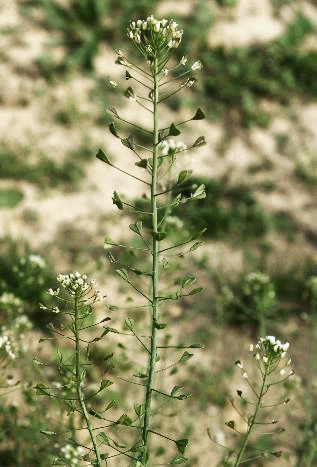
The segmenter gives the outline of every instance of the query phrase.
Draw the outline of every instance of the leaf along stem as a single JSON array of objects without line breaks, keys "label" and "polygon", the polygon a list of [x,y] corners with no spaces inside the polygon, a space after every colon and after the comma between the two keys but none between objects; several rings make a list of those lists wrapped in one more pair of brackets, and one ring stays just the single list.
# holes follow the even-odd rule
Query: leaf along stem
[{"label": "leaf along stem", "polygon": [[[145,397],[142,437],[144,445],[144,449],[142,462],[145,467],[148,463],[148,438],[151,414],[151,403],[153,388],[155,377],[155,366],[157,354],[157,344],[156,339],[157,329],[155,325],[158,320],[158,300],[159,258],[159,242],[156,235],[153,235],[152,246],[152,317],[150,353],[147,372],[148,376]],[[159,138],[158,115],[159,92],[158,77],[158,59],[155,57],[153,65],[153,157],[152,170],[151,191],[152,231],[157,235],[158,229],[157,196],[156,197],[157,185],[158,161],[158,146]]]},{"label": "leaf along stem", "polygon": [[96,457],[96,463],[97,467],[102,467],[101,457],[95,435],[89,417],[81,387],[81,383],[82,375],[81,371],[80,354],[80,344],[78,323],[79,317],[79,309],[78,305],[79,299],[78,295],[75,296],[74,313],[74,324],[73,328],[75,336],[76,344],[75,352],[76,368],[76,389],[79,401],[91,439]]}]

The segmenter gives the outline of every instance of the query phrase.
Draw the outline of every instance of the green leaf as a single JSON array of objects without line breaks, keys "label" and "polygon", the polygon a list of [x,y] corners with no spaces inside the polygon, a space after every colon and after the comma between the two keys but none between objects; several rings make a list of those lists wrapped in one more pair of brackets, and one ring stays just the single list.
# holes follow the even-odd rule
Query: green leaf
[{"label": "green leaf", "polygon": [[133,136],[128,136],[130,137],[121,139],[121,143],[125,146],[133,151],[134,151],[134,143]]},{"label": "green leaf", "polygon": [[113,200],[113,204],[115,204],[118,208],[119,210],[123,210],[123,203],[120,197],[116,191],[114,191],[112,199]]},{"label": "green leaf", "polygon": [[178,177],[177,184],[181,184],[182,183],[189,178],[192,174],[192,170],[184,170],[180,172]]},{"label": "green leaf", "polygon": [[196,242],[190,247],[189,252],[192,252],[198,249],[198,248],[205,242],[200,241]]},{"label": "green leaf", "polygon": [[112,165],[111,162],[107,156],[102,149],[99,149],[97,154],[96,157],[97,158],[103,162],[109,165]]},{"label": "green leaf", "polygon": [[187,348],[202,348],[203,350],[204,346],[200,344],[199,344],[192,344]]},{"label": "green leaf", "polygon": [[89,409],[88,412],[91,415],[99,419],[104,419],[103,415],[100,413],[99,413],[93,409]]},{"label": "green leaf", "polygon": [[52,436],[56,435],[56,433],[52,431],[42,430],[40,430],[40,433],[45,435],[48,436]]},{"label": "green leaf", "polygon": [[101,444],[109,445],[110,447],[110,442],[108,437],[107,436],[104,432],[99,432],[97,436],[98,440]]},{"label": "green leaf", "polygon": [[[142,439],[138,441],[131,447],[133,448],[129,449],[132,451],[130,452],[143,452],[144,450],[144,443]],[[139,465],[141,465],[140,463]]]},{"label": "green leaf", "polygon": [[181,134],[180,129],[179,131],[177,127],[176,127],[174,123],[172,123],[169,129],[168,137],[169,136],[177,136]]},{"label": "green leaf", "polygon": [[193,144],[193,147],[199,147],[203,146],[207,144],[204,136],[200,136],[200,138],[199,136]]},{"label": "green leaf", "polygon": [[184,288],[187,286],[191,285],[196,282],[196,278],[194,276],[190,275],[188,275],[183,278],[181,287]]},{"label": "green leaf", "polygon": [[143,404],[134,404],[134,409],[136,414],[139,418],[143,416],[145,412],[145,405]]},{"label": "green leaf", "polygon": [[192,236],[191,240],[194,240],[199,238],[206,232],[207,228],[205,228],[203,229]]},{"label": "green leaf", "polygon": [[142,221],[138,221],[134,224],[130,224],[129,227],[131,230],[140,236],[142,236],[142,232],[143,226]]},{"label": "green leaf", "polygon": [[35,386],[37,396],[38,395],[49,395],[50,397],[50,393],[48,391],[49,387],[46,385],[42,383],[40,383]]},{"label": "green leaf", "polygon": [[177,455],[176,457],[171,460],[170,464],[181,464],[185,463],[188,459],[181,455]]},{"label": "green leaf", "polygon": [[188,444],[188,439],[178,439],[180,440],[176,440],[175,443],[177,447],[181,454],[184,454],[186,448]]},{"label": "green leaf", "polygon": [[151,231],[151,233],[152,237],[156,239],[158,241],[160,241],[167,237],[167,232],[163,231],[155,232]]},{"label": "green leaf", "polygon": [[202,287],[197,287],[199,288],[195,288],[191,290],[188,294],[189,295],[195,295],[200,293],[204,290],[203,289]]},{"label": "green leaf", "polygon": [[132,419],[128,416],[125,414],[123,414],[116,422],[116,424],[124,425],[126,426],[130,426],[132,423]]},{"label": "green leaf", "polygon": [[40,360],[36,357],[32,359],[33,363],[34,364],[40,366],[45,365],[45,363]]},{"label": "green leaf", "polygon": [[107,388],[113,384],[113,382],[108,379],[106,379],[101,381],[100,386],[99,392]]},{"label": "green leaf", "polygon": [[188,353],[186,350],[180,358],[178,362],[179,363],[184,363],[186,362],[194,356],[194,354]]},{"label": "green leaf", "polygon": [[106,407],[105,411],[108,411],[110,408],[115,407],[119,404],[117,402],[114,398],[114,400],[111,400]]},{"label": "green leaf", "polygon": [[200,109],[202,108],[198,108],[193,118],[191,119],[194,120],[201,120],[206,118],[205,113]]},{"label": "green leaf", "polygon": [[104,249],[113,248],[111,247],[115,245],[115,244],[109,236],[106,236],[104,242]]},{"label": "green leaf", "polygon": [[117,118],[119,118],[119,116],[117,110],[116,111],[115,107],[110,107],[108,110]]},{"label": "green leaf", "polygon": [[109,129],[110,131],[115,137],[120,138],[120,137],[117,132],[117,131],[113,122],[112,121],[109,125]]},{"label": "green leaf", "polygon": [[135,95],[133,90],[131,86],[129,86],[124,92],[124,96],[128,98],[135,98]]},{"label": "green leaf", "polygon": [[159,322],[155,321],[154,325],[156,329],[165,329],[167,327],[167,323]]},{"label": "green leaf", "polygon": [[129,330],[133,331],[135,328],[135,323],[134,319],[127,317],[125,320],[125,325]]},{"label": "green leaf", "polygon": [[124,269],[117,269],[116,272],[123,280],[128,281],[128,274],[126,270]]},{"label": "green leaf", "polygon": [[202,199],[206,198],[206,193],[205,186],[206,185],[202,184],[195,190],[195,192],[191,194],[191,199]]},{"label": "green leaf", "polygon": [[178,394],[179,396],[182,388],[183,390],[183,386],[179,386],[178,385],[174,386],[174,387],[171,392],[171,396],[174,397],[178,397]]},{"label": "green leaf", "polygon": [[231,421],[225,422],[225,425],[232,429],[235,429],[235,422],[233,420],[229,420]]},{"label": "green leaf", "polygon": [[140,167],[146,169],[148,164],[148,160],[146,159],[142,159],[134,164],[138,167]]}]

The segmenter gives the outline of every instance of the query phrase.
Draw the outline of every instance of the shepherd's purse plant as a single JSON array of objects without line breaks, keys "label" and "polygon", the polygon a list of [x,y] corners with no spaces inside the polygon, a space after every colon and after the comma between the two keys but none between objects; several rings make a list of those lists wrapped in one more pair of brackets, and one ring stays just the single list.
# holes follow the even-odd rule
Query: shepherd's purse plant
[{"label": "shepherd's purse plant", "polygon": [[[147,323],[143,329],[134,316],[125,316],[124,332],[104,325],[105,318],[90,323],[94,305],[100,298],[93,281],[88,281],[87,276],[78,273],[58,276],[57,280],[70,298],[61,297],[59,288],[49,293],[62,301],[62,307],[53,307],[52,312],[60,313],[66,317],[68,335],[59,328],[52,328],[53,332],[67,338],[73,346],[72,357],[67,361],[59,354],[59,367],[65,378],[65,382],[60,389],[69,413],[77,414],[70,429],[69,446],[85,449],[85,454],[76,451],[74,456],[99,467],[110,464],[112,458],[122,457],[128,465],[147,466],[157,463],[154,450],[149,448],[152,437],[166,441],[177,448],[178,453],[166,452],[173,457],[165,460],[164,465],[186,463],[185,450],[188,443],[188,438],[180,438],[166,430],[160,431],[154,418],[158,411],[153,400],[182,400],[190,397],[178,384],[165,389],[168,383],[160,377],[164,371],[173,375],[179,365],[185,364],[194,355],[187,350],[202,346],[173,340],[164,331],[168,326],[168,316],[163,304],[200,293],[203,288],[195,286],[196,278],[190,274],[179,276],[175,268],[175,277],[171,277],[170,265],[199,248],[204,231],[183,232],[177,229],[178,222],[170,216],[173,207],[206,197],[204,185],[196,186],[191,195],[183,195],[179,189],[193,172],[184,166],[185,153],[206,144],[204,136],[200,136],[189,144],[171,139],[180,135],[182,126],[189,121],[205,119],[204,113],[199,107],[193,116],[181,122],[171,122],[162,128],[160,108],[165,101],[183,89],[192,87],[197,81],[193,75],[203,67],[199,60],[189,61],[186,56],[176,63],[172,57],[182,38],[183,32],[174,20],[158,20],[152,16],[144,20],[132,21],[128,28],[128,35],[143,59],[143,64],[134,63],[126,54],[118,49],[116,63],[125,67],[125,78],[145,91],[143,96],[130,85],[124,93],[134,105],[139,105],[150,116],[148,128],[123,118],[113,106],[109,110],[114,119],[137,131],[138,138],[132,134],[122,136],[114,121],[110,123],[109,130],[136,158],[136,170],[130,173],[125,167],[121,167],[101,148],[96,157],[106,164],[139,182],[147,190],[140,205],[114,191],[113,202],[120,211],[125,211],[135,219],[128,227],[137,237],[132,245],[126,245],[107,236],[105,240],[105,249],[109,259],[116,267],[116,272],[141,301],[129,307],[129,312],[145,310]],[[111,406],[99,413],[90,403],[112,384],[112,380],[104,379],[95,391],[84,386],[88,371],[91,345],[110,333],[134,336],[143,353],[144,365],[131,375],[118,378],[135,387],[142,387],[142,398],[134,404],[134,420],[132,415],[122,414],[119,419],[110,419],[104,414]],[[128,441],[122,441],[123,431],[119,442],[112,438],[112,430],[120,425],[135,430],[133,441],[127,434]],[[103,333],[92,340],[82,335],[97,324],[103,326]],[[76,431],[83,428],[89,431],[90,445],[81,445]],[[56,396],[56,391],[40,383],[36,389],[43,395]],[[121,251],[134,252],[136,264],[126,261]],[[92,421],[91,417],[108,422],[104,426],[96,427]],[[119,312],[124,307],[108,303],[108,310]],[[175,351],[179,354],[165,364],[165,356]],[[62,455],[55,460],[62,465],[65,455],[65,447]],[[117,89],[117,82],[110,80],[111,85]],[[80,421],[79,427],[75,425],[78,416]],[[108,426],[108,432],[99,431]],[[51,435],[48,430],[44,434]]]}]

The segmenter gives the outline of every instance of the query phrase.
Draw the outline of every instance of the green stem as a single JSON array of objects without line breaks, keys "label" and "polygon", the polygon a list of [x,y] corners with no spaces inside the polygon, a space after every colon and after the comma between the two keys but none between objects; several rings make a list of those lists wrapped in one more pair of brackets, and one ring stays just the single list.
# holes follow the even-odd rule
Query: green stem
[{"label": "green stem", "polygon": [[152,229],[153,233],[152,248],[152,318],[151,341],[150,353],[148,367],[148,375],[145,398],[145,412],[144,416],[142,438],[145,446],[143,458],[143,465],[147,465],[148,453],[148,438],[151,413],[151,400],[154,381],[155,369],[155,364],[157,356],[156,328],[156,324],[158,316],[158,271],[159,249],[159,242],[156,238],[155,234],[158,230],[157,207],[156,198],[158,162],[157,158],[158,154],[158,138],[159,134],[158,121],[158,102],[159,98],[158,85],[158,67],[156,58],[153,65],[153,79],[154,83],[153,94],[153,106],[154,122],[153,137],[153,162],[152,169],[151,192]]},{"label": "green stem", "polygon": [[264,374],[261,389],[258,398],[254,413],[252,417],[247,431],[244,436],[241,447],[236,459],[234,466],[235,467],[239,466],[240,462],[241,461],[248,443],[248,440],[252,430],[256,422],[256,418],[258,414],[258,412],[260,408],[262,399],[266,391],[266,387],[265,387],[268,374],[269,365],[266,365],[265,372]]},{"label": "green stem", "polygon": [[75,353],[76,369],[75,367],[76,375],[76,389],[78,398],[85,420],[90,436],[93,446],[96,457],[97,467],[101,467],[102,465],[99,449],[97,443],[91,423],[89,417],[84,398],[81,387],[81,375],[80,352],[80,342],[78,324],[78,318],[79,308],[78,304],[79,298],[76,294],[75,303],[74,330],[76,346]]}]

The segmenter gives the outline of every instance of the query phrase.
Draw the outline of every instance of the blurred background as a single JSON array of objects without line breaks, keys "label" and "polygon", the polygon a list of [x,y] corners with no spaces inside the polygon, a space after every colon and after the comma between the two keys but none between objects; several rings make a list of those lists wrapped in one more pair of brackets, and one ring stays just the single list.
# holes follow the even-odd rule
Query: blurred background
[{"label": "blurred background", "polygon": [[[310,303],[306,281],[317,272],[317,188],[317,6],[315,0],[180,0],[176,1],[88,0],[2,0],[0,6],[0,295],[1,325],[6,326],[15,306],[29,321],[25,342],[29,349],[30,369],[33,352],[50,352],[35,345],[50,320],[38,307],[38,302],[46,300],[45,291],[54,284],[56,272],[66,273],[77,270],[95,275],[111,303],[124,303],[125,291],[106,260],[103,244],[105,234],[117,241],[129,240],[130,217],[118,212],[111,199],[114,189],[137,202],[142,196],[144,188],[94,158],[99,146],[111,154],[117,165],[135,170],[131,154],[109,132],[107,127],[111,119],[106,109],[113,104],[128,119],[147,125],[147,115],[123,96],[127,86],[123,68],[115,64],[115,49],[120,49],[138,59],[126,36],[128,21],[154,14],[158,17],[174,18],[184,30],[182,43],[175,52],[177,61],[183,56],[203,62],[197,85],[180,93],[161,107],[162,123],[188,120],[198,106],[204,109],[208,119],[190,124],[182,141],[187,144],[203,134],[208,144],[189,156],[184,164],[195,172],[182,191],[202,182],[206,185],[207,198],[174,210],[170,219],[183,233],[206,226],[205,243],[183,267],[196,275],[205,290],[200,296],[184,299],[170,308],[171,328],[206,347],[181,377],[194,397],[187,404],[189,413],[200,420],[198,428],[188,417],[177,425],[193,438],[188,465],[211,466],[220,462],[224,451],[210,441],[206,433],[208,427],[224,445],[234,441],[223,423],[234,416],[229,400],[240,380],[234,369],[234,361],[246,354],[248,345],[258,335],[259,315],[264,309],[268,333],[291,342],[298,395],[290,412],[284,411],[289,434],[276,440],[289,453],[283,458],[249,465],[296,465],[304,449],[298,436],[304,424],[303,395],[307,381],[307,337],[310,326]],[[0,466],[48,466],[45,456],[51,446],[38,431],[47,423],[35,416],[37,403],[29,387],[21,394],[17,390],[0,409]],[[260,440],[257,448],[274,449],[266,440]],[[119,82],[116,90],[110,85],[110,79]]]}]

